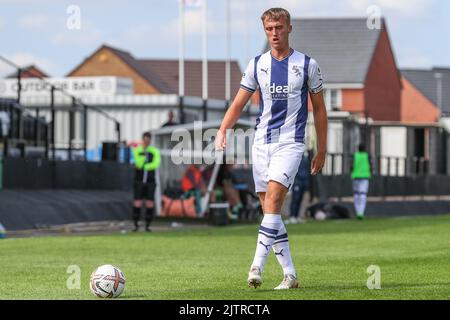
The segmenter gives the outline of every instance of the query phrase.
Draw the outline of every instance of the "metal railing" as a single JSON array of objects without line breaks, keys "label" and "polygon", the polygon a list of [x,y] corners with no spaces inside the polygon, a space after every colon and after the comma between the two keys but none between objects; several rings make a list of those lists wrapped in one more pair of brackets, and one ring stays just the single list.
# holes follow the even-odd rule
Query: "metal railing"
[{"label": "metal railing", "polygon": [[[17,71],[17,88],[16,105],[11,104],[9,114],[10,118],[9,123],[9,132],[7,138],[0,135],[0,139],[5,140],[5,145],[10,144],[16,139],[22,141],[19,143],[36,147],[44,142],[45,148],[45,156],[55,160],[57,150],[66,150],[68,154],[68,160],[72,159],[73,151],[81,150],[86,160],[87,152],[88,128],[88,111],[93,111],[98,113],[113,123],[116,134],[117,143],[121,141],[121,123],[102,109],[85,103],[80,99],[49,82],[39,74],[35,74],[32,70],[27,70],[27,74],[39,79],[49,88],[49,92],[50,102],[48,106],[40,106],[23,108],[20,104],[22,91],[22,75],[23,69],[11,61],[4,57],[0,56],[0,60],[2,61]],[[57,143],[56,136],[57,113],[64,112],[68,114],[67,123],[62,125],[63,127],[67,126],[68,134],[65,143]],[[55,99],[56,92],[57,93],[71,100],[70,106],[66,107],[56,106]],[[83,145],[78,145],[74,142],[78,127],[78,135],[81,139]],[[77,114],[81,121],[78,121],[81,126],[77,126],[75,119]],[[42,120],[46,121],[44,128],[39,125]],[[4,146],[5,154],[7,156],[7,148]]]},{"label": "metal railing", "polygon": [[[431,174],[430,169],[430,159],[423,157],[397,157],[381,156],[371,156],[370,158],[372,174],[382,176],[401,177],[408,176],[427,175]],[[346,175],[351,174],[353,158],[353,154],[337,153],[327,154],[325,165],[322,171],[322,174],[327,176]]]}]

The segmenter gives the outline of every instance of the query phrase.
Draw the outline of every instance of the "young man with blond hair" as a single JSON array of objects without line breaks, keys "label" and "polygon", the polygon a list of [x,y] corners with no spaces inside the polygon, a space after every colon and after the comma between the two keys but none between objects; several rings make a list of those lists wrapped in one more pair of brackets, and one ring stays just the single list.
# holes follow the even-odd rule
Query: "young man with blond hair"
[{"label": "young man with blond hair", "polygon": [[305,148],[304,140],[308,111],[308,91],[313,105],[314,122],[317,136],[317,152],[311,163],[311,174],[316,175],[323,167],[326,154],[327,128],[327,115],[322,91],[323,83],[321,72],[317,62],[313,59],[289,47],[289,35],[292,30],[289,11],[281,8],[272,8],[263,13],[261,18],[266,36],[271,48],[270,51],[256,57],[250,61],[242,78],[240,88],[232,104],[225,115],[215,141],[216,150],[223,150],[226,146],[226,130],[233,128],[247,102],[255,92],[258,92],[260,103],[259,115],[256,121],[255,134],[252,150],[254,186],[261,202],[264,214],[258,233],[256,250],[247,281],[249,286],[256,288],[262,284],[262,272],[267,256],[272,248],[283,270],[284,277],[280,285],[274,289],[286,289],[297,288],[299,284],[294,266],[291,258],[287,232],[281,217],[281,209],[286,195],[292,186]]}]

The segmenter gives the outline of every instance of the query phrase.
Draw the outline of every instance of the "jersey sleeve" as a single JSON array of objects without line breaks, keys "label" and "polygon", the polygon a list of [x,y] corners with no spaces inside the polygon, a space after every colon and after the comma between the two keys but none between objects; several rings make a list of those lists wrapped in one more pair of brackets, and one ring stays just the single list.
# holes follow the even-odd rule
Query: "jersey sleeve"
[{"label": "jersey sleeve", "polygon": [[145,169],[150,171],[159,168],[161,161],[160,152],[157,148],[153,147],[151,148],[151,152],[153,156],[151,162],[146,164],[145,167]]},{"label": "jersey sleeve", "polygon": [[241,88],[250,92],[255,92],[257,88],[257,82],[254,76],[254,59],[252,59],[249,63],[242,77],[242,79],[240,85]]},{"label": "jersey sleeve", "polygon": [[323,79],[322,75],[321,70],[316,60],[312,59],[310,61],[309,68],[309,72],[308,87],[310,92],[315,94],[321,92],[323,89]]}]

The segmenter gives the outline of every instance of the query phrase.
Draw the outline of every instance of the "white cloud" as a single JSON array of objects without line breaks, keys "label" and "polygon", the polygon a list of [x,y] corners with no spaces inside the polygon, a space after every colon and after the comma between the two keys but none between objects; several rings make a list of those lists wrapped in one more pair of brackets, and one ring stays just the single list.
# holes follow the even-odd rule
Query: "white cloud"
[{"label": "white cloud", "polygon": [[102,42],[103,33],[91,22],[85,19],[82,20],[80,29],[69,29],[67,28],[65,19],[62,20],[58,27],[56,32],[52,33],[50,37],[50,42],[55,45],[60,46],[88,46],[97,45]]},{"label": "white cloud", "polygon": [[[117,46],[131,51],[135,50],[139,51],[143,51],[150,48],[154,52],[159,49],[164,55],[170,48],[178,50],[179,32],[179,18],[177,14],[175,17],[164,24],[160,24],[142,23],[129,26],[124,32],[107,41],[107,42]],[[185,33],[185,45],[188,46],[192,39],[196,39],[202,35],[203,31],[203,13],[201,9],[195,9],[191,10],[186,10],[184,19]],[[225,34],[225,21],[214,19],[213,12],[208,12],[208,18],[207,27],[208,37],[217,36],[221,36]],[[149,43],[153,43],[153,46],[149,46]]]},{"label": "white cloud", "polygon": [[[187,36],[194,35],[198,35],[202,34],[203,26],[203,10],[199,9],[194,10],[190,10],[185,12],[184,22],[185,26],[185,32]],[[221,30],[222,26],[221,25],[225,21],[218,21],[213,17],[213,13],[208,9],[207,16],[207,26],[208,34],[219,34]],[[169,22],[167,28],[169,33],[178,32],[179,21],[178,16]]]},{"label": "white cloud", "polygon": [[[389,13],[396,13],[411,16],[419,16],[426,12],[426,8],[430,6],[436,0],[339,0],[341,1],[329,0],[301,1],[297,0],[272,0],[255,2],[247,0],[249,3],[250,10],[256,13],[255,18],[260,16],[265,10],[271,7],[282,7],[288,10],[293,17],[306,17],[329,16],[355,16],[362,17],[367,16],[366,9],[372,5],[378,5],[382,11],[382,15]],[[245,10],[245,1],[235,1],[231,4],[243,14]]]},{"label": "white cloud", "polygon": [[[34,0],[0,0],[0,4],[15,4],[13,5],[20,4],[37,4],[38,1]],[[39,0],[39,5],[46,4],[46,3],[51,4],[52,2],[52,0]]]},{"label": "white cloud", "polygon": [[399,13],[415,16],[421,16],[425,12],[427,7],[431,5],[433,1],[431,0],[394,0],[396,1],[388,0],[377,0],[377,2],[382,8],[391,9]]},{"label": "white cloud", "polygon": [[45,14],[39,13],[30,13],[32,14],[27,14],[20,17],[19,18],[17,22],[19,27],[26,29],[31,29],[33,30],[38,29],[47,28],[51,27],[52,21],[51,22],[51,17]]},{"label": "white cloud", "polygon": [[420,17],[427,12],[426,8],[433,5],[434,0],[371,0],[346,0],[348,5],[352,8],[364,14],[367,8],[372,5],[376,5],[380,7],[384,17],[388,13],[400,14],[403,16],[416,17]]},{"label": "white cloud", "polygon": [[99,30],[93,22],[82,17],[80,29],[69,29],[67,25],[67,20],[70,16],[65,14],[53,16],[36,12],[20,16],[17,21],[18,26],[28,30],[31,32],[38,31],[45,34],[48,38],[51,44],[59,46],[87,46],[98,45],[101,41],[103,33]]}]

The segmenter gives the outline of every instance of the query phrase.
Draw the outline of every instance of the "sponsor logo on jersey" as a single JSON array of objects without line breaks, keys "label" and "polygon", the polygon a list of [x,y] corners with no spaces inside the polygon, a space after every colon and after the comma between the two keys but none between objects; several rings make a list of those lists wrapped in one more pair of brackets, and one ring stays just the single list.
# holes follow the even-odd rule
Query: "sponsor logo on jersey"
[{"label": "sponsor logo on jersey", "polygon": [[279,85],[278,86],[274,83],[273,83],[269,85],[267,83],[265,86],[265,90],[268,96],[270,96],[272,100],[284,100],[288,99],[290,94],[293,93],[293,86],[292,84],[288,85],[283,85],[285,86]]}]

